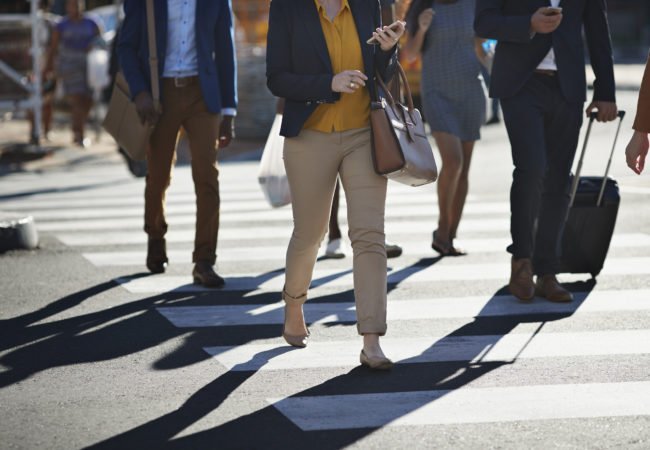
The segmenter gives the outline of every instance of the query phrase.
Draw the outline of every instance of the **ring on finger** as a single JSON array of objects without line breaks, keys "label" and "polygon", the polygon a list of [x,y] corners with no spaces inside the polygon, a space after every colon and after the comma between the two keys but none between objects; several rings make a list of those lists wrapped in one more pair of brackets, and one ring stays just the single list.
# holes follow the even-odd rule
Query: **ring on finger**
[{"label": "ring on finger", "polygon": [[354,89],[356,86],[356,85],[354,82],[350,82],[350,88]]}]

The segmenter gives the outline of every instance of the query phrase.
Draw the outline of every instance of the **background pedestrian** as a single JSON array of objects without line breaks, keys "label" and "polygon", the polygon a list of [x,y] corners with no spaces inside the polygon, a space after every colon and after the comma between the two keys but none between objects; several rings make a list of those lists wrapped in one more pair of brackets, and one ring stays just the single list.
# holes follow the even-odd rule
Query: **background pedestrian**
[{"label": "background pedestrian", "polygon": [[414,0],[406,14],[408,39],[403,51],[410,61],[422,56],[422,75],[420,87],[425,118],[428,122],[442,159],[442,166],[437,182],[439,216],[438,227],[433,233],[432,248],[443,256],[456,256],[466,254],[454,245],[468,190],[468,175],[475,143],[480,137],[480,128],[485,122],[486,101],[484,87],[480,76],[481,66],[477,56],[482,51],[481,40],[476,39],[472,26],[474,18],[474,0]]},{"label": "background pedestrian", "polygon": [[162,112],[156,109],[151,95],[147,33],[146,2],[139,0],[127,0],[124,5],[125,17],[120,33],[118,52],[121,67],[142,120],[155,125],[147,152],[147,173],[145,191],[145,231],[148,235],[147,267],[153,273],[165,272],[168,263],[166,244],[165,194],[171,179],[177,135],[182,125],[189,139],[193,180],[196,194],[196,226],[193,257],[194,267],[192,273],[194,282],[208,287],[221,288],[226,282],[214,270],[219,222],[220,201],[217,162],[217,147],[227,147],[233,136],[234,117],[237,104],[235,55],[233,39],[232,11],[228,0],[154,0],[161,94]]},{"label": "background pedestrian", "polygon": [[64,93],[71,109],[73,137],[73,142],[82,147],[89,145],[89,141],[84,137],[85,125],[93,102],[91,89],[88,84],[87,73],[87,55],[93,44],[100,34],[100,30],[96,22],[83,14],[85,7],[84,0],[66,0],[66,17],[61,20],[54,29],[47,68],[48,70],[55,69],[57,77],[62,81]]}]

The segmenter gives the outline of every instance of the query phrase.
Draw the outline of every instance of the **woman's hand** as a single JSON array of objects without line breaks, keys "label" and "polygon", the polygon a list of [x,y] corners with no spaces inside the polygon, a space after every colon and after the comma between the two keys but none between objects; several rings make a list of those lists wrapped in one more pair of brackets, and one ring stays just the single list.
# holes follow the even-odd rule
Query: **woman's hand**
[{"label": "woman's hand", "polygon": [[359,70],[346,70],[335,75],[332,80],[331,86],[332,92],[347,93],[353,93],[361,87],[365,86],[365,81],[369,78]]},{"label": "woman's hand", "polygon": [[379,43],[382,50],[387,52],[391,50],[398,42],[405,31],[405,22],[399,20],[388,26],[384,26],[383,28],[377,28],[375,32],[373,32],[373,36]]},{"label": "woman's hand", "polygon": [[650,145],[649,141],[648,134],[636,130],[626,148],[626,160],[628,167],[632,169],[635,173],[640,174],[643,170]]},{"label": "woman's hand", "polygon": [[432,23],[433,17],[435,13],[432,7],[424,10],[419,14],[418,19],[418,31],[426,32]]}]

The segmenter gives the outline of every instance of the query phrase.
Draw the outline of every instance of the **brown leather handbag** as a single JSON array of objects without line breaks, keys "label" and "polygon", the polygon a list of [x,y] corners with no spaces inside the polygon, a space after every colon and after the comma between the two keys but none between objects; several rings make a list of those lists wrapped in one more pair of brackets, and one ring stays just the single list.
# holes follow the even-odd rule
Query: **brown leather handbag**
[{"label": "brown leather handbag", "polygon": [[432,149],[427,137],[420,112],[414,107],[410,88],[403,69],[398,62],[397,70],[405,91],[407,107],[393,97],[379,74],[376,75],[376,85],[377,99],[371,103],[372,151],[374,168],[377,173],[397,182],[413,186],[419,186],[436,181],[438,172]]},{"label": "brown leather handbag", "polygon": [[[137,113],[135,103],[130,96],[128,84],[120,71],[116,77],[107,113],[102,124],[104,128],[129,155],[134,160],[144,160],[150,137],[154,126],[142,122]],[[155,24],[153,6],[153,0],[147,0],[146,4],[149,54],[152,94],[155,108],[160,111],[160,95],[158,73],[158,67],[155,37]]]}]

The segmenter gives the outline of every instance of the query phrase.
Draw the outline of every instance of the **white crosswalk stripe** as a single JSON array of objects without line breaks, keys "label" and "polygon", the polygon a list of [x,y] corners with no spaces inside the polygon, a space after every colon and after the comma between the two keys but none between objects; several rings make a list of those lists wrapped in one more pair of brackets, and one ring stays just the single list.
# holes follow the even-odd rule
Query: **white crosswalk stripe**
[{"label": "white crosswalk stripe", "polygon": [[[386,216],[387,237],[404,247],[404,257],[389,262],[388,282],[399,287],[388,295],[389,329],[402,330],[417,322],[423,327],[418,335],[401,336],[391,332],[381,341],[385,352],[396,362],[396,370],[409,369],[426,378],[441,365],[459,362],[465,372],[480,364],[493,364],[506,374],[521,362],[581,361],[588,364],[591,358],[606,358],[613,369],[620,357],[640,358],[650,356],[650,324],[641,324],[650,314],[650,283],[642,281],[625,284],[625,280],[650,280],[650,234],[628,229],[614,234],[608,259],[597,284],[584,285],[589,276],[561,274],[562,282],[582,282],[572,304],[557,304],[538,298],[526,304],[505,293],[470,292],[465,284],[507,281],[510,268],[505,248],[509,243],[509,205],[507,200],[470,195],[459,232],[467,257],[437,260],[429,245],[437,216],[435,185],[420,189],[391,185]],[[34,179],[27,177],[11,188],[0,207],[33,213],[40,232],[52,235],[65,245],[76,249],[90,265],[109,272],[124,293],[137,297],[172,295],[175,300],[153,306],[166,325],[187,333],[229,327],[248,330],[238,344],[213,342],[201,346],[214,363],[231,372],[288,373],[294,376],[306,370],[347,373],[358,364],[360,340],[351,327],[340,329],[356,321],[350,256],[340,262],[317,263],[305,316],[313,334],[307,349],[291,350],[279,336],[285,309],[279,299],[284,282],[283,262],[291,232],[291,208],[272,209],[265,204],[251,166],[243,163],[224,170],[221,218],[219,264],[246,267],[240,272],[225,273],[227,285],[217,292],[194,284],[188,270],[153,276],[124,275],[124,267],[144,267],[146,236],[142,231],[142,180],[127,180],[101,170],[61,184],[58,191],[21,198],[10,196],[33,188]],[[374,428],[388,426],[420,426],[650,415],[650,381],[630,378],[608,382],[582,382],[579,373],[573,378],[562,372],[552,383],[531,377],[528,385],[514,385],[474,386],[469,383],[447,390],[443,381],[423,389],[393,388],[352,392],[301,392],[279,397],[263,391],[263,400],[304,431]],[[189,170],[179,169],[168,196],[168,254],[173,266],[190,269],[195,208]],[[438,293],[436,286],[446,281],[458,284],[459,294]],[[273,338],[255,331],[270,326],[277,330]],[[482,322],[499,321],[503,328],[491,329]],[[91,186],[84,190],[72,190],[84,182]],[[435,333],[421,324],[436,324]],[[625,326],[625,321],[637,317],[633,325]],[[324,299],[330,295],[340,295],[338,300]],[[617,318],[609,327],[607,317]],[[543,327],[548,320],[555,326]]]},{"label": "white crosswalk stripe", "polygon": [[304,431],[327,430],[389,426],[482,423],[490,422],[630,416],[637,415],[650,415],[650,382],[629,382],[625,383],[602,383],[486,388],[465,388],[451,391],[447,390],[309,397],[296,397],[284,399],[269,399],[280,411]]},{"label": "white crosswalk stripe", "polygon": [[[506,259],[499,264],[448,264],[442,263],[431,266],[414,266],[398,267],[388,272],[388,283],[400,283],[408,280],[408,284],[437,282],[438,281],[507,280],[509,275],[509,268]],[[114,280],[132,293],[188,292],[210,291],[203,287],[191,284],[191,279],[187,276],[161,275],[161,276],[142,278],[118,278]],[[273,272],[255,276],[247,274],[234,274],[229,276],[229,281],[224,290],[244,291],[263,290],[281,290],[284,282],[282,272]],[[631,258],[608,259],[600,276],[617,275],[650,275],[650,257],[629,257]],[[342,270],[314,270],[312,289],[320,286],[337,287],[352,287],[352,273],[350,269]],[[559,277],[564,282],[576,281],[584,279],[584,274],[564,274]]]},{"label": "white crosswalk stripe", "polygon": [[[274,261],[280,263],[284,262],[289,236],[282,240],[282,245],[229,248],[219,253],[219,261]],[[84,252],[83,256],[96,266],[118,266],[141,265],[146,256],[146,249],[139,251]],[[510,242],[508,238],[475,238],[475,239],[462,239],[462,245],[474,252],[503,252]],[[616,234],[611,241],[611,248],[650,247],[650,235],[642,233]],[[403,247],[405,254],[424,257],[433,255],[428,245],[416,242],[404,242]],[[186,251],[172,250],[168,252],[168,257],[175,263],[191,263],[191,255]],[[145,244],[144,237],[141,243]]]}]

